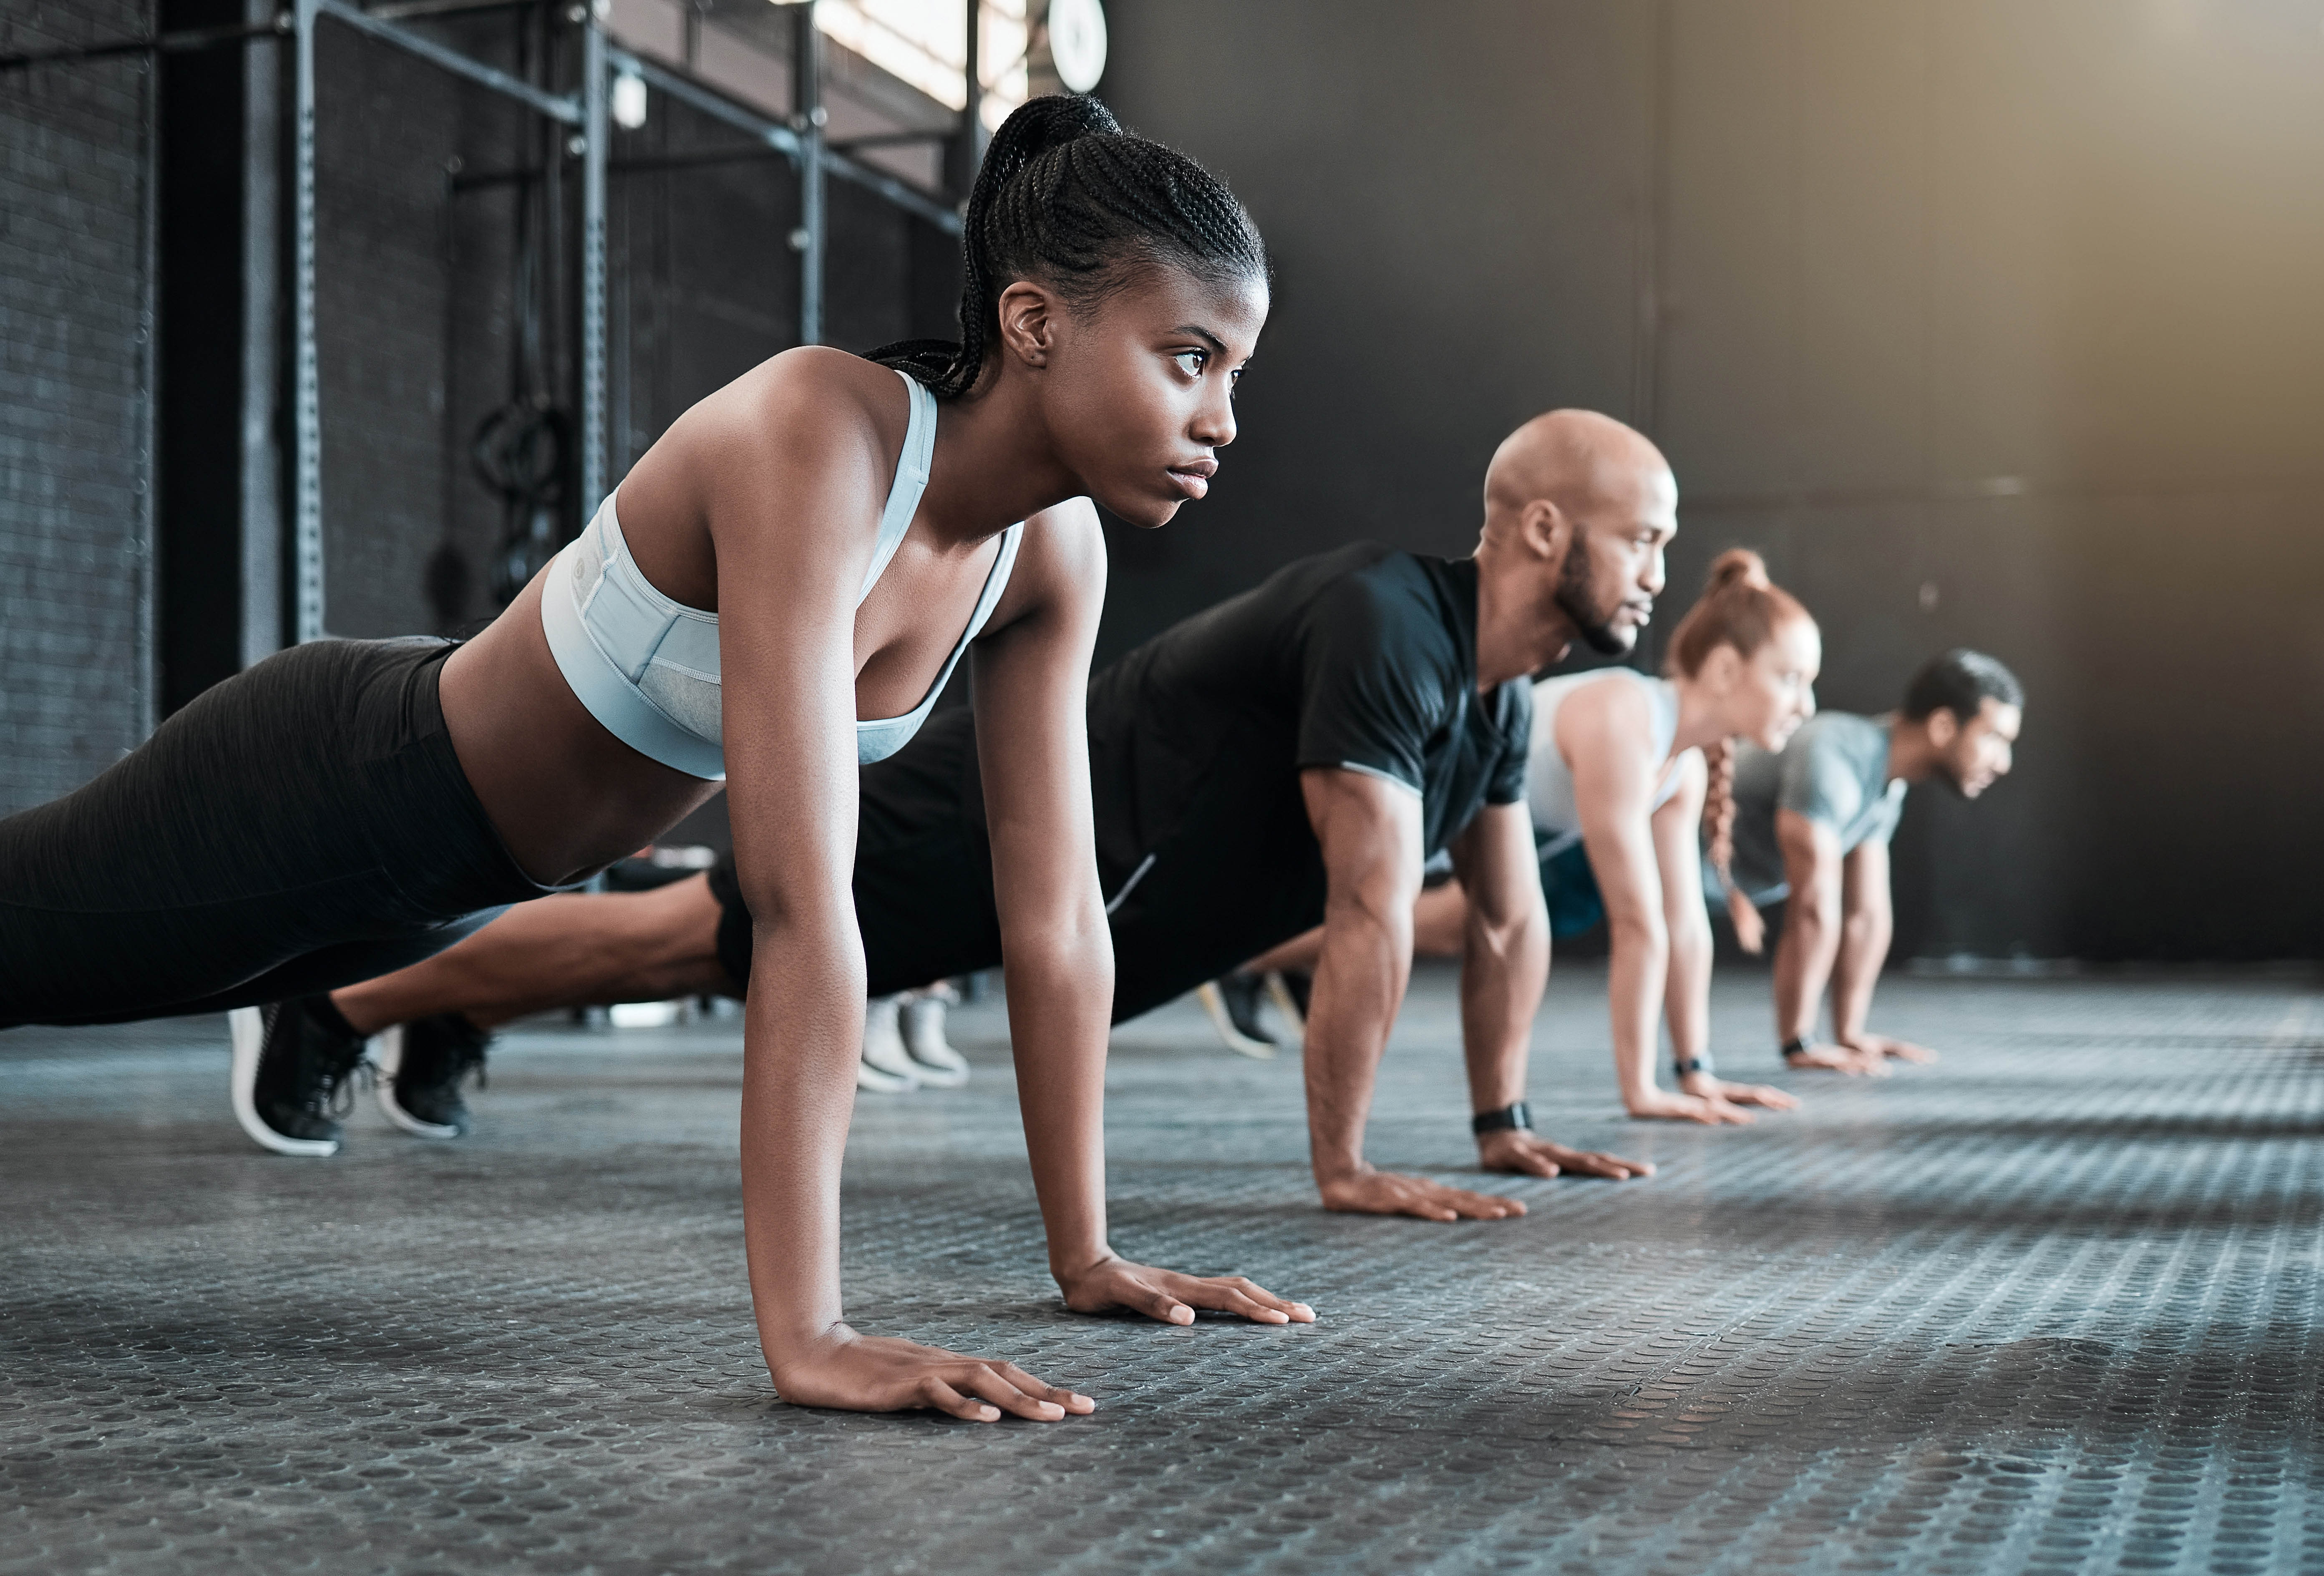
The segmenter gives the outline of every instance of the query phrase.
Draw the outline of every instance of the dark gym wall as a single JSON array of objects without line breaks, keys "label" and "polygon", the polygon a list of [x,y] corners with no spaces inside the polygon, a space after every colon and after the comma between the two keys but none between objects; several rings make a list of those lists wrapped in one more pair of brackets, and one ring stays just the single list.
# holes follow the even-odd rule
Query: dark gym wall
[{"label": "dark gym wall", "polygon": [[[540,169],[548,150],[533,116],[391,48],[327,26],[318,37],[318,241],[327,626],[334,635],[369,636],[459,629],[492,614],[491,562],[503,531],[501,503],[475,478],[468,447],[481,422],[515,396],[515,183],[490,178]],[[611,443],[613,480],[691,403],[797,340],[796,174],[786,162],[763,159],[631,175],[617,165],[737,146],[739,136],[655,94],[645,127],[616,134],[608,200]],[[931,230],[855,187],[832,181],[825,320],[828,340],[855,349],[942,326],[957,286],[947,241],[930,246]],[[576,405],[570,321],[577,291],[578,163],[565,158],[565,267],[545,307],[544,357],[553,398],[568,412]],[[506,17],[467,23],[455,33],[467,52],[514,70],[518,21]],[[448,541],[459,564],[446,607],[429,596],[429,565]]]},{"label": "dark gym wall", "polygon": [[[151,566],[152,388],[152,78],[137,56],[0,72],[0,815],[41,802],[85,781],[143,736],[154,710]],[[153,12],[143,0],[46,0],[35,12],[14,7],[0,16],[0,54],[142,36],[152,30]]]},{"label": "dark gym wall", "polygon": [[1824,622],[1826,705],[1882,710],[1922,657],[1953,643],[1995,651],[2025,677],[2032,697],[2018,773],[1978,806],[1916,792],[1897,846],[1900,951],[1925,957],[2312,958],[2324,949],[2324,824],[2306,808],[2324,709],[2323,483],[2324,46],[2312,5],[1729,0],[1399,6],[1363,0],[1115,0],[1107,95],[1130,123],[1211,161],[1250,202],[1278,263],[1277,299],[1215,498],[1150,539],[1119,533],[1106,644],[1114,651],[1292,557],[1360,535],[1453,553],[1473,542],[1483,462],[1516,421],[1558,403],[1603,408],[1653,431],[1681,476],[1683,526],[1665,607],[1674,616],[1720,548],[1756,545]]}]

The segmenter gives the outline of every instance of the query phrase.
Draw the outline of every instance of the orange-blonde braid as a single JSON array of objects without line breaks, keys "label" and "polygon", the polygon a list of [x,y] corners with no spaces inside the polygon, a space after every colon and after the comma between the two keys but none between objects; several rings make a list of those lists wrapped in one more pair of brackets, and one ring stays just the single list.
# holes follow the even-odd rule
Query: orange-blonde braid
[{"label": "orange-blonde braid", "polygon": [[1733,833],[1738,811],[1733,792],[1736,748],[1732,739],[1721,739],[1705,748],[1708,781],[1702,821],[1708,840],[1710,861],[1726,888],[1727,907],[1740,945],[1747,953],[1757,955],[1764,946],[1765,926],[1757,909],[1735,883],[1732,873]]}]

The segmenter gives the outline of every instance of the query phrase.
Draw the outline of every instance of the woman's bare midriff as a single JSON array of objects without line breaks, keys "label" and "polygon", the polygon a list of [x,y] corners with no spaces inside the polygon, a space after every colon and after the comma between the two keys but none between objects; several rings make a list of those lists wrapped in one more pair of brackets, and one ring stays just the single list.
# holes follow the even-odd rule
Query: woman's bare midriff
[{"label": "woman's bare midriff", "polygon": [[458,759],[472,786],[511,853],[528,874],[543,884],[564,885],[590,875],[651,841],[718,792],[721,785],[664,766],[620,742],[586,710],[555,662],[540,618],[544,576],[536,576],[504,613],[447,660],[440,685],[442,713]]}]

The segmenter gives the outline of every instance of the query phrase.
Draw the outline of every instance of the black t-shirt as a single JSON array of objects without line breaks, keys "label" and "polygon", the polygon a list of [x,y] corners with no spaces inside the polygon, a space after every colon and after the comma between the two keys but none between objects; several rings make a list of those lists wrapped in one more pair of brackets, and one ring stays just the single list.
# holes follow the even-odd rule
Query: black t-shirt
[{"label": "black t-shirt", "polygon": [[[1115,1021],[1136,1016],[1321,922],[1327,890],[1320,848],[1306,818],[1298,770],[1314,765],[1375,773],[1422,793],[1425,854],[1439,851],[1488,803],[1521,803],[1531,722],[1531,685],[1520,679],[1481,697],[1474,689],[1478,571],[1472,561],[1449,561],[1361,543],[1292,564],[1254,589],[1177,625],[1093,678],[1088,709],[1099,875],[1115,943]],[[882,994],[1002,960],[972,710],[939,711],[901,752],[862,771],[853,887],[872,991]],[[751,930],[729,867],[713,874],[727,912],[720,953],[734,979],[747,978]]]},{"label": "black t-shirt", "polygon": [[1483,804],[1522,802],[1531,717],[1530,684],[1513,681],[1481,697],[1476,691],[1477,566],[1360,542],[1292,563],[1253,589],[1180,623],[1094,676],[1089,710],[1099,858],[1108,889],[1191,820],[1225,815],[1306,828],[1297,772],[1307,766],[1342,767],[1381,776],[1422,794],[1425,855],[1434,855],[1462,832]]}]

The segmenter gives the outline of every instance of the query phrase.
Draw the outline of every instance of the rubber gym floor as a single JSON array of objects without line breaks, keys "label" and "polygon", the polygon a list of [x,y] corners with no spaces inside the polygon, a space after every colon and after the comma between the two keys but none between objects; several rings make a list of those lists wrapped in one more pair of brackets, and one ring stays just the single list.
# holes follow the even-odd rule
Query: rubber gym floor
[{"label": "rubber gym floor", "polygon": [[1298,1058],[1254,1062],[1223,1052],[1190,1002],[1120,1030],[1109,1073],[1113,1242],[1148,1261],[1252,1277],[1319,1308],[1315,1327],[1170,1327],[1064,1313],[1047,1280],[997,1007],[962,1009],[953,1032],[977,1068],[967,1089],[859,1100],[845,1191],[848,1306],[859,1327],[1010,1358],[1099,1397],[1098,1414],[1050,1426],[809,1413],[776,1403],[757,1351],[742,1272],[735,1157],[738,1021],[648,1031],[529,1026],[498,1043],[471,1139],[434,1145],[393,1132],[366,1102],[339,1159],[294,1162],[257,1153],[228,1112],[221,1021],[0,1034],[0,1571],[2324,1571],[2324,1460],[2316,1446],[2324,1006],[2311,980],[2247,976],[1889,980],[1881,1026],[1942,1047],[1943,1062],[1872,1083],[1774,1071],[1763,976],[1721,977],[1714,1010],[1729,1076],[1767,1076],[1804,1094],[1800,1112],[1721,1132],[1622,1120],[1604,1047],[1603,974],[1562,967],[1536,1036],[1536,1119],[1563,1140],[1653,1158],[1661,1174],[1633,1184],[1477,1177],[1467,1134],[1452,976],[1423,973],[1388,1052],[1370,1136],[1373,1161],[1517,1195],[1524,1219],[1451,1227],[1322,1213],[1307,1180]]}]

